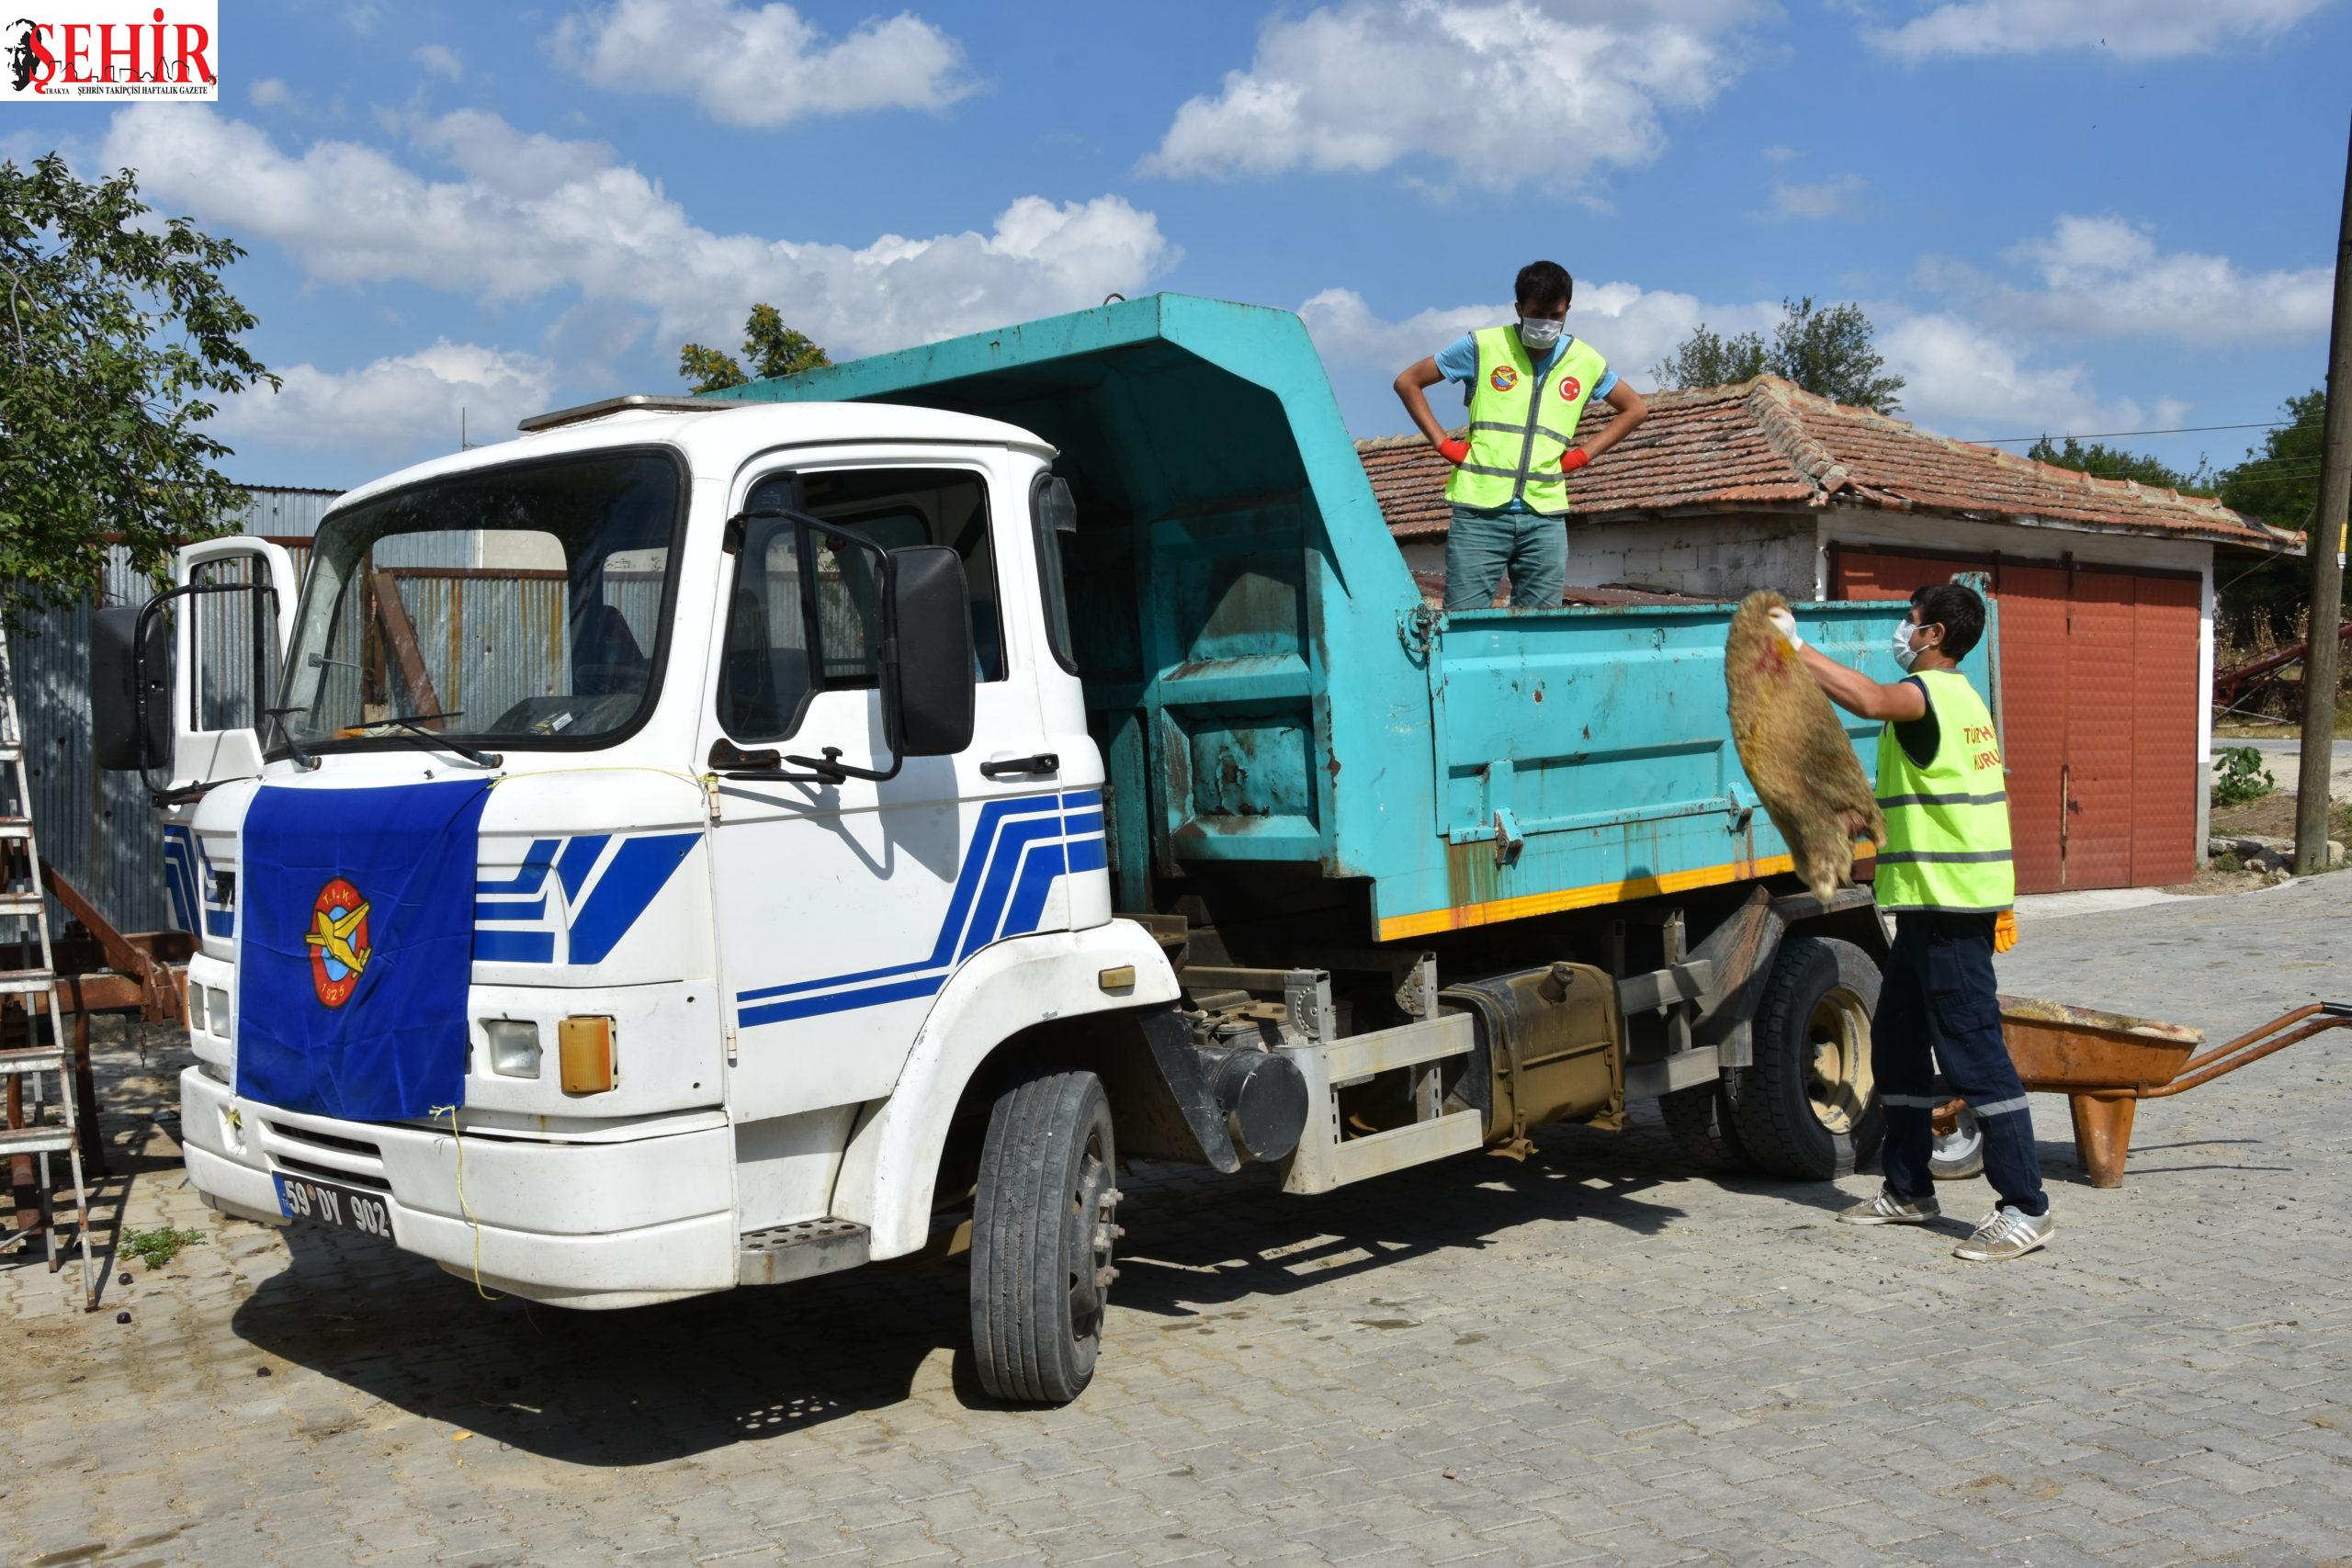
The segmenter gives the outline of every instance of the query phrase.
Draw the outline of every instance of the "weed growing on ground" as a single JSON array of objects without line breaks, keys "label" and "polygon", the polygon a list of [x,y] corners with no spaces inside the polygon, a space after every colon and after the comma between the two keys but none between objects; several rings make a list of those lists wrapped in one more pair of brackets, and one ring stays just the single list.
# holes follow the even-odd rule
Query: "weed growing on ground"
[{"label": "weed growing on ground", "polygon": [[2262,764],[2260,750],[2252,747],[2227,748],[2219,753],[2217,771],[2212,789],[2212,803],[2218,807],[2236,806],[2268,795],[2276,787],[2276,780]]},{"label": "weed growing on ground", "polygon": [[160,1268],[169,1263],[182,1248],[203,1244],[205,1238],[199,1231],[165,1225],[155,1229],[133,1232],[127,1235],[122,1244],[122,1251],[149,1269]]}]

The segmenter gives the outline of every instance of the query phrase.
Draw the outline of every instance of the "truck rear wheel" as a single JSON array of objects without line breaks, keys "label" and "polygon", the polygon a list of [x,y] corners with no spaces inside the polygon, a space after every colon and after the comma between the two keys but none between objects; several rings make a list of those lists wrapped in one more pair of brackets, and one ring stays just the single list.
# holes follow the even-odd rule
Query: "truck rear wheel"
[{"label": "truck rear wheel", "polygon": [[1871,1024],[1880,988],[1880,971],[1863,949],[1835,938],[1792,936],[1783,942],[1754,1017],[1752,1066],[1740,1069],[1728,1095],[1740,1144],[1763,1169],[1777,1176],[1816,1180],[1849,1175],[1875,1154],[1884,1134],[1884,1118],[1874,1091],[1870,1063]]},{"label": "truck rear wheel", "polygon": [[978,1382],[991,1396],[1043,1405],[1068,1404],[1085,1389],[1094,1371],[1110,1282],[1117,1193],[1113,1122],[1102,1086],[1091,1071],[1040,1072],[1009,1088],[994,1102],[980,1157],[970,1251],[970,1314]]},{"label": "truck rear wheel", "polygon": [[1702,1174],[1736,1174],[1756,1170],[1756,1162],[1740,1141],[1725,1087],[1717,1081],[1668,1092],[1658,1102],[1663,1119],[1687,1165]]}]

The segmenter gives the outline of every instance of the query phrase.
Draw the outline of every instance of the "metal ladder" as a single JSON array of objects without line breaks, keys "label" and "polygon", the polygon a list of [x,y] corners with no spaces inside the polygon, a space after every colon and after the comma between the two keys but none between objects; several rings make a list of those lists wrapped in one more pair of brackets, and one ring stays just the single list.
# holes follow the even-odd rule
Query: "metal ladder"
[{"label": "metal ladder", "polygon": [[[51,1155],[65,1154],[72,1173],[73,1209],[85,1311],[96,1308],[89,1244],[88,1204],[68,1049],[59,1018],[50,931],[31,811],[32,800],[5,625],[0,626],[0,994],[22,998],[26,1041],[18,1047],[0,1049],[0,1081],[6,1085],[6,1124],[0,1127],[0,1163],[11,1168],[17,1156],[34,1157],[50,1212],[43,1227],[51,1272],[61,1268],[57,1227],[62,1216],[61,1190],[51,1188],[50,1163]],[[60,1121],[48,1121],[41,1080],[55,1076]]]}]

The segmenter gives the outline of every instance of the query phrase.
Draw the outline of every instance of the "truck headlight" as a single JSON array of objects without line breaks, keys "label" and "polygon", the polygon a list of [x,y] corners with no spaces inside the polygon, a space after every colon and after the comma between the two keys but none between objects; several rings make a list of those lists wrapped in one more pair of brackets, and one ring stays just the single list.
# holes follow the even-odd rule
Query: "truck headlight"
[{"label": "truck headlight", "polygon": [[206,988],[199,985],[190,985],[186,992],[187,1022],[191,1033],[203,1033],[207,1028]]},{"label": "truck headlight", "polygon": [[498,1019],[481,1021],[488,1046],[491,1071],[501,1076],[536,1079],[540,1075],[541,1048],[536,1021]]},{"label": "truck headlight", "polygon": [[228,990],[215,987],[208,990],[209,1008],[211,1022],[211,1032],[220,1038],[226,1039],[232,1036],[232,1005]]}]

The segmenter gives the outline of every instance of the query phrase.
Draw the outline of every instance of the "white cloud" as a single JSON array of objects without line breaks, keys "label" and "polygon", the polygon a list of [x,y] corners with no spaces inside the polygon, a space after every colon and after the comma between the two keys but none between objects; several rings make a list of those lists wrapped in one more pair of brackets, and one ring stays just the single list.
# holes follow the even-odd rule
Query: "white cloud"
[{"label": "white cloud", "polygon": [[2005,258],[2036,274],[2039,287],[2024,288],[1990,279],[1972,266],[1931,257],[1918,269],[1921,283],[1971,300],[1977,312],[2046,332],[2081,337],[2146,337],[2198,343],[2297,342],[2326,333],[2334,272],[2327,266],[2249,272],[2221,254],[2162,251],[2148,228],[2111,216],[2061,215],[2049,235],[2011,247]]},{"label": "white cloud", "polygon": [[753,300],[773,301],[790,322],[842,355],[868,353],[1097,303],[1108,291],[1140,292],[1179,257],[1151,215],[1114,196],[1058,204],[1033,195],[1013,200],[989,229],[915,239],[886,234],[861,247],[715,232],[699,226],[653,182],[600,145],[523,132],[494,115],[471,110],[408,123],[413,145],[447,160],[465,178],[429,180],[375,147],[328,140],[289,155],[259,129],[198,106],[140,104],[118,112],[104,143],[107,164],[137,167],[152,200],[196,214],[208,228],[283,247],[314,280],[350,285],[404,280],[500,302],[568,296],[649,311],[665,338],[731,342]]},{"label": "white cloud", "polygon": [[290,88],[281,78],[265,77],[254,82],[249,89],[250,101],[255,106],[265,107],[281,105],[289,100]]},{"label": "white cloud", "polygon": [[2270,39],[2319,8],[2327,0],[1951,0],[1896,28],[1865,28],[1862,37],[1875,47],[1912,62],[1940,56],[1982,56],[2089,49],[2141,59],[2207,53],[2230,44]]},{"label": "white cloud", "polygon": [[427,71],[453,82],[461,80],[464,74],[464,67],[457,52],[447,45],[428,42],[412,51],[412,57]]},{"label": "white cloud", "polygon": [[1856,199],[1865,187],[1860,176],[1849,174],[1832,179],[1811,183],[1773,180],[1770,189],[1770,208],[1756,216],[1773,220],[1816,220],[1852,216]]},{"label": "white cloud", "polygon": [[940,109],[974,92],[960,45],[945,32],[908,12],[865,21],[835,41],[789,5],[741,6],[730,0],[620,0],[601,9],[567,17],[549,39],[558,62],[598,86],[616,92],[687,96],[721,123],[770,128],[804,117],[891,108]]},{"label": "white cloud", "polygon": [[1741,23],[1767,13],[1761,0],[1342,0],[1299,16],[1279,12],[1263,26],[1250,67],[1227,73],[1220,91],[1184,102],[1142,172],[1179,177],[1265,175],[1298,168],[1365,174],[1430,157],[1451,166],[1441,184],[1499,191],[1532,186],[1553,201],[1574,197],[1577,179],[1597,167],[1647,164],[1665,147],[1660,111],[1702,107],[1738,70],[1728,37]]},{"label": "white cloud", "polygon": [[1973,320],[1940,312],[1908,317],[1881,330],[1876,342],[1891,371],[1905,377],[1904,416],[1936,433],[1978,438],[2051,433],[2141,429],[2180,424],[2191,405],[2172,398],[2156,398],[2151,407],[2130,398],[2111,399],[2098,395],[2089,367],[2080,363],[2042,367],[2029,362],[2025,351]]},{"label": "white cloud", "polygon": [[351,372],[334,372],[306,362],[281,370],[283,389],[254,389],[228,400],[214,423],[226,440],[265,443],[274,447],[367,453],[381,457],[406,457],[421,447],[457,449],[462,408],[466,430],[476,438],[512,433],[518,419],[548,407],[555,380],[554,367],[543,357],[442,340],[413,355],[381,358]]}]

